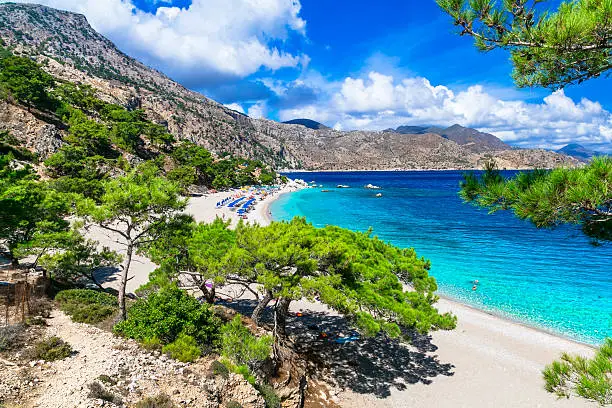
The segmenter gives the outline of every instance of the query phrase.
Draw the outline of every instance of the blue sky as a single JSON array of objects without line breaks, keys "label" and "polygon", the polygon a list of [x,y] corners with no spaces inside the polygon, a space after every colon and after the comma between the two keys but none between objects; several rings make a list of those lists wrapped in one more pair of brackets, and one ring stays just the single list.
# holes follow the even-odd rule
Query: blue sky
[{"label": "blue sky", "polygon": [[[184,85],[250,116],[279,120],[307,117],[339,129],[381,129],[406,124],[425,124],[447,126],[456,123],[490,132],[515,145],[556,148],[573,141],[605,150],[612,150],[612,87],[609,78],[600,78],[556,93],[543,89],[516,89],[510,76],[512,69],[507,52],[497,51],[484,54],[476,51],[470,38],[456,36],[450,20],[432,0],[171,0],[37,0],[48,5],[84,13],[93,27],[111,39],[123,51],[164,72]],[[544,4],[556,5],[556,0]]]}]

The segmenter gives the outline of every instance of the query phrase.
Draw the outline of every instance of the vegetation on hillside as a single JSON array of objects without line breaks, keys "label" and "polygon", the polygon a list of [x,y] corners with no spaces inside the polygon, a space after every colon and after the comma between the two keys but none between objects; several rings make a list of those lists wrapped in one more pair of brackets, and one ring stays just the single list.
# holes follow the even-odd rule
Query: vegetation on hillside
[{"label": "vegetation on hillside", "polygon": [[[35,115],[65,126],[64,145],[41,163],[6,132],[0,135],[0,241],[16,267],[28,256],[29,267],[41,266],[48,276],[70,286],[103,287],[96,280],[95,271],[103,267],[114,267],[122,262],[117,296],[97,290],[79,289],[62,291],[55,297],[60,307],[77,322],[96,324],[121,314],[114,331],[182,361],[192,361],[213,350],[220,351],[225,368],[243,375],[263,394],[269,406],[280,406],[279,398],[260,376],[259,367],[270,358],[280,367],[279,343],[286,339],[290,303],[302,299],[319,300],[345,317],[366,336],[401,337],[403,330],[427,331],[453,328],[457,320],[451,314],[440,314],[435,308],[437,284],[428,273],[430,262],[418,257],[413,249],[399,249],[366,233],[357,233],[335,227],[318,229],[300,218],[264,227],[241,224],[234,230],[219,219],[209,224],[199,224],[183,213],[186,205],[185,192],[192,185],[223,188],[274,182],[277,176],[260,162],[227,156],[217,157],[194,143],[176,141],[163,126],[150,122],[142,110],[131,110],[98,99],[92,87],[55,80],[29,59],[0,54],[0,93],[7,102],[27,106]],[[255,336],[238,317],[224,324],[213,308],[218,287],[227,284],[239,285],[255,294],[258,304],[251,318],[260,327],[264,310],[275,300],[272,336]],[[144,253],[160,266],[134,302],[126,300],[126,288],[130,275],[132,260],[135,253]],[[118,253],[82,236],[83,226],[95,226],[115,235],[124,246]],[[71,348],[52,339],[45,350],[50,357],[70,355]],[[204,304],[178,286],[190,281],[205,295]]]},{"label": "vegetation on hillside", "polygon": [[547,0],[507,0],[500,2],[489,0],[437,0],[438,5],[451,16],[461,35],[468,35],[474,38],[477,48],[483,51],[488,51],[498,48],[510,50],[514,68],[513,77],[518,86],[541,86],[556,89],[603,75],[608,75],[612,65],[612,3],[608,0],[567,0],[562,2],[556,11],[546,9],[542,4]]}]

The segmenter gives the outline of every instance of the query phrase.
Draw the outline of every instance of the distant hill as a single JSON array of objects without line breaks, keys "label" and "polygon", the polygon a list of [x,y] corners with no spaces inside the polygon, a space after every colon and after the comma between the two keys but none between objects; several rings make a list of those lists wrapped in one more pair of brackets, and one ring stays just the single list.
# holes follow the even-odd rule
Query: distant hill
[{"label": "distant hill", "polygon": [[[283,124],[271,120],[250,118],[186,88],[159,72],[126,55],[91,27],[84,16],[33,4],[0,3],[0,44],[20,55],[35,58],[45,70],[60,80],[91,85],[100,99],[132,109],[141,108],[149,121],[163,125],[177,140],[190,140],[218,155],[229,153],[246,158],[260,160],[276,169],[348,170],[415,169],[466,169],[481,168],[486,158],[493,155],[501,168],[547,168],[574,164],[578,160],[558,153],[537,149],[511,149],[494,136],[457,126],[446,129],[431,128],[427,126],[409,127],[391,132],[369,131],[337,131],[309,119],[299,119]],[[0,131],[7,131],[45,158],[62,145],[66,131],[0,98]],[[419,134],[399,134],[408,130]]]},{"label": "distant hill", "polygon": [[572,157],[585,162],[590,160],[594,156],[600,155],[604,155],[604,153],[591,150],[579,144],[575,143],[571,143],[556,151],[559,153],[565,154]]},{"label": "distant hill", "polygon": [[294,119],[292,120],[283,122],[281,123],[288,124],[292,124],[301,125],[307,128],[315,130],[324,129],[328,129],[328,127],[320,123],[313,120],[307,119]]},{"label": "distant hill", "polygon": [[437,127],[415,126],[401,126],[395,129],[388,129],[384,132],[393,132],[403,134],[422,134],[431,133],[440,135],[444,138],[452,141],[475,153],[481,153],[491,151],[498,151],[509,150],[511,147],[495,136],[487,133],[484,133],[474,129],[468,128],[456,124],[446,129]]}]

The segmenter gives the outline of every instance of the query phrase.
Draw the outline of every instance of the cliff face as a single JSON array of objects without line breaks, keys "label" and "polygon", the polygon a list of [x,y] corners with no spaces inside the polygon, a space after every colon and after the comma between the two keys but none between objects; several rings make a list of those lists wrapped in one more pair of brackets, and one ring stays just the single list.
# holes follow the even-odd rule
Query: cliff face
[{"label": "cliff face", "polygon": [[[477,168],[484,155],[503,155],[506,167],[530,167],[532,154],[545,167],[554,167],[561,164],[574,164],[575,160],[553,152],[522,150],[519,156],[501,152],[506,146],[493,146],[476,149],[468,143],[462,144],[436,134],[401,134],[394,132],[371,132],[363,131],[341,132],[330,129],[310,129],[304,126],[249,118],[178,84],[160,72],[146,66],[121,52],[108,40],[93,30],[84,16],[36,5],[14,4],[0,4],[0,37],[14,53],[36,58],[48,72],[61,79],[89,84],[98,89],[100,98],[129,107],[144,109],[150,119],[166,126],[176,138],[190,140],[216,153],[227,152],[263,161],[277,168],[336,169]],[[52,127],[42,131],[39,125],[23,130],[23,137],[40,148],[62,132]],[[3,126],[13,132],[18,128],[17,119],[5,116],[7,122],[16,126]]]}]

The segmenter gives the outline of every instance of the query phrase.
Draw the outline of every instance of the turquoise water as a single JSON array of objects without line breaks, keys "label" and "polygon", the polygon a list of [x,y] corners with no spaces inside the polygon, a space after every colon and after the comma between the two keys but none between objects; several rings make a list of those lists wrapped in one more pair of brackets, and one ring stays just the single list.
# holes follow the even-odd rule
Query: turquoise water
[{"label": "turquoise water", "polygon": [[[496,313],[591,344],[599,344],[606,336],[612,336],[612,245],[592,246],[578,228],[566,227],[553,230],[538,230],[529,223],[517,219],[506,211],[490,215],[485,211],[463,203],[457,194],[462,172],[389,172],[291,173],[289,177],[315,181],[332,191],[324,194],[319,187],[281,196],[270,208],[274,220],[287,220],[297,215],[304,216],[317,227],[332,224],[364,232],[371,226],[379,237],[401,247],[412,247],[432,262],[431,274],[437,279],[440,293],[473,306]],[[369,183],[382,187],[382,190],[369,190],[362,187]],[[478,291],[472,291],[473,280],[480,280]],[[336,189],[337,184],[346,184],[352,188]],[[380,198],[374,197],[379,191],[384,195]]]}]

